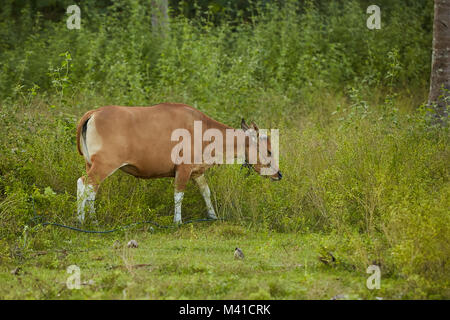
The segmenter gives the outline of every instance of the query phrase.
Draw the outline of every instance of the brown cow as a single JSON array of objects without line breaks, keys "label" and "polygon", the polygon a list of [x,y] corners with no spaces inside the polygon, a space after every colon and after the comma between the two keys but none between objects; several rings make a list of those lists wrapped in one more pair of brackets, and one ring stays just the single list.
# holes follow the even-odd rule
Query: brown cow
[{"label": "brown cow", "polygon": [[[82,116],[77,127],[77,145],[79,153],[83,155],[86,163],[87,179],[78,178],[77,185],[78,216],[80,223],[84,221],[86,204],[90,213],[94,213],[94,202],[96,193],[101,182],[118,169],[139,178],[175,177],[175,210],[174,223],[181,223],[181,204],[185,188],[189,179],[194,178],[198,185],[206,203],[209,218],[217,219],[210,198],[210,190],[204,177],[205,170],[215,164],[205,159],[199,162],[195,160],[195,154],[199,147],[194,141],[183,141],[188,148],[176,153],[178,157],[183,156],[189,160],[179,164],[174,158],[174,150],[181,145],[174,138],[174,133],[180,130],[193,136],[197,134],[195,127],[196,123],[201,126],[201,136],[211,128],[216,133],[222,133],[225,138],[228,130],[233,130],[235,135],[232,139],[224,139],[221,150],[231,150],[231,154],[226,156],[234,159],[239,156],[239,148],[234,143],[235,139],[244,139],[245,159],[240,159],[247,162],[250,154],[257,148],[256,144],[249,141],[266,141],[267,152],[270,156],[271,148],[270,137],[259,133],[257,126],[253,123],[250,129],[242,119],[241,126],[243,130],[236,130],[226,125],[212,119],[192,107],[182,104],[164,103],[149,107],[137,107],[107,106],[89,111]],[[260,174],[265,169],[269,168],[273,174],[269,175],[273,180],[281,180],[281,174],[277,167],[259,155],[253,164],[253,168]],[[216,150],[212,153],[216,160],[224,156],[224,152]],[[200,148],[204,148],[208,144],[201,139]],[[194,150],[194,154],[190,154],[190,150]]]}]

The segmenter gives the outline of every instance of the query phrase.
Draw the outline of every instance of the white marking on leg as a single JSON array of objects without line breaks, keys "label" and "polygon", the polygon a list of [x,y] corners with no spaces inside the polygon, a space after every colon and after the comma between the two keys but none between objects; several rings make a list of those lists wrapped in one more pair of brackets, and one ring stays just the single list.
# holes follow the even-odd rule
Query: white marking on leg
[{"label": "white marking on leg", "polygon": [[181,215],[181,206],[184,194],[184,192],[177,192],[176,190],[174,194],[175,206],[174,223],[179,224],[183,223],[182,222]]},{"label": "white marking on leg", "polygon": [[210,196],[211,196],[211,193],[208,185],[204,176],[203,174],[195,179],[199,187],[201,193],[204,199],[208,212],[208,218],[214,219],[218,219],[215,213],[214,208],[212,204]]},{"label": "white marking on leg", "polygon": [[85,201],[83,201],[82,196],[83,196],[85,187],[82,178],[79,178],[77,181],[77,216],[79,221],[82,222],[84,221],[85,215],[84,209]]},{"label": "white marking on leg", "polygon": [[93,186],[89,184],[85,185],[82,178],[77,179],[77,208],[78,220],[83,224],[85,217],[85,210],[86,204],[89,213],[94,215],[95,211],[95,199],[96,193]]},{"label": "white marking on leg", "polygon": [[88,184],[85,189],[86,197],[86,202],[88,207],[88,211],[90,214],[94,214],[95,212],[95,206],[94,208],[96,193],[93,186]]}]

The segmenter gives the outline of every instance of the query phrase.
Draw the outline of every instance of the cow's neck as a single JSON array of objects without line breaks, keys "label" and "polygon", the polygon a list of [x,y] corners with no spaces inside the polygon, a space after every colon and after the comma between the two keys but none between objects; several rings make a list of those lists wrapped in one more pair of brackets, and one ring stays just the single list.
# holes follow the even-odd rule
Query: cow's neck
[{"label": "cow's neck", "polygon": [[241,130],[238,131],[238,137],[233,139],[227,139],[227,130],[236,130],[236,129],[227,125],[211,119],[211,120],[213,120],[208,123],[207,124],[207,128],[209,129],[213,128],[218,130],[222,133],[223,141],[223,155],[224,159],[223,163],[227,163],[226,158],[225,160],[227,150],[232,149],[233,151],[232,158],[233,160],[238,158],[238,148],[237,143],[240,139],[244,139],[245,143],[248,143],[248,139],[245,139],[245,133]]}]

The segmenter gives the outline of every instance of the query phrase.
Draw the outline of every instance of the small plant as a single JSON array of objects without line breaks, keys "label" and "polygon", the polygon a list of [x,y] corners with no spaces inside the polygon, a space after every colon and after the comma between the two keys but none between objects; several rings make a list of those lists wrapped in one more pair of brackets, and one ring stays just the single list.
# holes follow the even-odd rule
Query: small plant
[{"label": "small plant", "polygon": [[50,65],[47,74],[50,78],[52,86],[56,93],[59,98],[59,102],[65,102],[65,93],[66,89],[70,87],[71,81],[69,75],[70,71],[73,66],[71,62],[72,58],[69,52],[65,52],[58,55],[63,58],[60,65],[56,67]]},{"label": "small plant", "polygon": [[388,52],[388,61],[389,59],[388,70],[385,78],[387,85],[388,93],[386,97],[382,106],[383,114],[379,119],[380,120],[384,119],[384,118],[397,127],[398,123],[398,109],[396,106],[396,101],[398,94],[394,92],[394,83],[398,80],[398,76],[402,68],[399,59],[399,52],[396,48]]}]

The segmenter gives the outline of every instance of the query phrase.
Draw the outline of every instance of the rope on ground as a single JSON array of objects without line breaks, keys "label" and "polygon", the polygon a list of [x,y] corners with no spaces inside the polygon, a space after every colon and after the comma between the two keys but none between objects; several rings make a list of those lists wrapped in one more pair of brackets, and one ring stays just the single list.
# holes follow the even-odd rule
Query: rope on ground
[{"label": "rope on ground", "polygon": [[221,218],[217,219],[195,219],[186,221],[178,225],[162,225],[150,220],[133,223],[127,224],[111,230],[87,230],[75,227],[57,223],[44,221],[44,217],[37,215],[34,202],[34,197],[32,197],[32,200],[34,216],[31,220],[43,226],[54,226],[64,228],[75,231],[79,232],[97,234],[102,234],[111,233],[130,228],[131,227],[144,224],[151,224],[161,229],[170,229],[177,228],[182,225],[200,222],[221,221],[225,220]]}]

